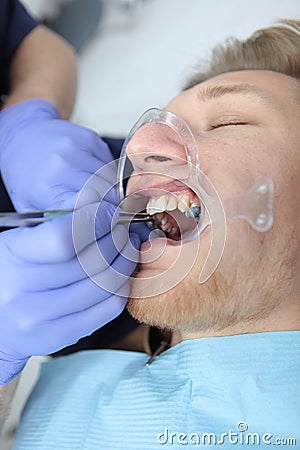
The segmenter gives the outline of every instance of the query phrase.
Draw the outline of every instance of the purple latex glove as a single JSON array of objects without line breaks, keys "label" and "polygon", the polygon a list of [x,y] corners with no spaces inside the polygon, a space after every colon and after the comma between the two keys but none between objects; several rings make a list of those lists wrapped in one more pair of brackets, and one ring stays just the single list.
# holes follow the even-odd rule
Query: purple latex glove
[{"label": "purple latex glove", "polygon": [[[134,233],[129,233],[125,226],[116,225],[111,235],[112,215],[118,201],[115,187],[111,188],[116,182],[116,165],[107,146],[94,132],[60,119],[53,104],[43,100],[33,99],[8,108],[0,113],[0,167],[6,187],[17,210],[79,208],[74,214],[73,224],[71,215],[61,217],[33,228],[26,228],[7,231],[0,235],[0,272],[1,276],[0,291],[0,384],[8,383],[18,374],[30,356],[52,353],[95,331],[121,313],[125,305],[129,289],[128,279],[136,266],[140,241],[139,231],[135,226]],[[100,201],[100,207],[95,219],[94,215]],[[144,233],[145,228],[141,226],[140,230]]]},{"label": "purple latex glove", "polygon": [[[74,124],[59,118],[56,107],[50,102],[40,99],[30,99],[0,111],[0,169],[3,180],[12,201],[17,211],[48,209],[63,209],[74,208],[79,193],[85,185],[84,195],[81,195],[80,207],[95,202],[100,202],[103,198],[115,205],[119,204],[116,188],[110,189],[117,182],[117,161],[113,161],[109,148],[94,131]],[[149,231],[144,224],[134,225],[134,232],[140,234],[142,241],[148,239]],[[99,176],[93,176],[96,172]]]},{"label": "purple latex glove", "polygon": [[[124,308],[129,289],[128,278],[136,266],[140,237],[132,232],[129,240],[124,225],[116,225],[111,233],[111,223],[115,207],[110,203],[104,201],[99,204],[92,204],[81,208],[72,214],[63,216],[32,228],[25,227],[7,231],[0,234],[0,271],[1,275],[0,292],[0,385],[10,382],[23,368],[30,356],[49,354],[74,343],[81,337],[88,335],[117,316]],[[78,256],[75,251],[72,232],[75,222],[80,234],[80,242],[76,243]],[[88,275],[80,265],[80,261],[90,261],[93,273]],[[112,241],[117,238],[118,249]],[[91,222],[96,225],[91,233]],[[95,246],[94,235],[97,239]]]},{"label": "purple latex glove", "polygon": [[[95,132],[59,118],[56,108],[52,103],[39,99],[31,99],[10,107],[1,111],[0,116],[0,168],[2,177],[15,208],[19,211],[25,210],[73,208],[77,195],[89,177],[104,165],[113,159],[108,147]],[[115,195],[110,201],[116,203],[117,199]]]}]

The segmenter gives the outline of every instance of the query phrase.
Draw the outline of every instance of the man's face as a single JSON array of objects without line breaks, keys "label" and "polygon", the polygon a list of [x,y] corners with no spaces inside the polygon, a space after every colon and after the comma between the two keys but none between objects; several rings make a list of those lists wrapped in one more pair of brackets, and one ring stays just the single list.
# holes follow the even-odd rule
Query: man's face
[{"label": "man's face", "polygon": [[[227,236],[224,254],[219,267],[205,284],[198,283],[200,269],[208,253],[211,235],[209,231],[199,238],[199,250],[196,261],[188,275],[176,286],[164,294],[145,299],[135,298],[142,296],[141,285],[133,283],[128,309],[139,320],[153,325],[194,332],[215,331],[268,316],[275,308],[287,308],[295,293],[296,263],[299,252],[300,225],[296,205],[300,205],[300,118],[299,89],[297,104],[296,81],[290,77],[269,71],[241,71],[223,74],[202,83],[174,98],[165,108],[183,118],[191,128],[198,144],[201,169],[213,184],[223,201],[243,195],[258,177],[264,176],[272,179],[275,185],[274,206],[274,226],[268,233],[255,232],[244,220],[227,220]],[[151,263],[143,264],[137,278],[144,278],[144,293],[160,271],[167,278],[169,264],[177,258],[180,247],[168,244],[162,254]],[[143,127],[139,132],[139,141],[132,140],[128,148],[128,155],[134,159],[135,154],[145,153],[145,159],[139,157],[139,170],[145,170],[149,152],[157,156],[161,154],[164,142],[160,133],[152,134],[150,141],[146,127],[143,141]],[[149,243],[141,247],[141,262],[145,261],[144,252],[149,257]],[[182,245],[188,249],[195,248],[195,242]],[[174,157],[177,150],[174,145]]]}]

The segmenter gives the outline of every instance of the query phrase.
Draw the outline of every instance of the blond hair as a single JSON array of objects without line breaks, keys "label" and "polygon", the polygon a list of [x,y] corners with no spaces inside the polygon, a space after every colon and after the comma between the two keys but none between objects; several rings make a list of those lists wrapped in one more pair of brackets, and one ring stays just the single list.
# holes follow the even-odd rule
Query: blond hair
[{"label": "blond hair", "polygon": [[245,40],[240,40],[236,38],[230,38],[225,41],[225,44],[217,45],[212,51],[211,59],[206,69],[200,68],[196,69],[196,73],[185,83],[184,89],[188,89],[206,80],[223,73],[242,70],[269,70],[285,74],[300,80],[300,20],[285,19],[279,21],[277,25],[261,29],[257,31]]}]

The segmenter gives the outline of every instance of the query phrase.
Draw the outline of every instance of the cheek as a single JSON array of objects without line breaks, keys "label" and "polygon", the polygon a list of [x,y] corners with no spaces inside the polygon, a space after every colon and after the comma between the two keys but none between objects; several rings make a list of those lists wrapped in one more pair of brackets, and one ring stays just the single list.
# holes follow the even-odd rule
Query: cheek
[{"label": "cheek", "polygon": [[276,143],[274,139],[267,139],[257,133],[252,133],[249,135],[243,135],[242,133],[237,136],[228,136],[221,138],[210,138],[209,136],[202,139],[202,147],[199,153],[201,170],[205,173],[213,184],[222,199],[231,198],[244,195],[253,184],[258,177],[266,177],[270,178],[275,182],[281,170],[281,166],[278,148],[275,147]]},{"label": "cheek", "polygon": [[220,266],[224,277],[231,281],[232,278],[237,279],[248,279],[251,275],[251,273],[256,272],[258,277],[261,270],[259,269],[261,261],[265,261],[266,252],[268,248],[266,234],[254,231],[247,223],[237,219],[228,222],[227,230],[227,234],[224,252]]}]

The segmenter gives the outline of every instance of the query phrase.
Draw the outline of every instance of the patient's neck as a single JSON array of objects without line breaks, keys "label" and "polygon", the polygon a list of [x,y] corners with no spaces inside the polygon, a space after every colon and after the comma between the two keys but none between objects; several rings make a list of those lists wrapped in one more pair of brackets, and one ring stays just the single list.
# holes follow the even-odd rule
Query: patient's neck
[{"label": "patient's neck", "polygon": [[[221,330],[202,330],[204,329],[186,331],[172,330],[172,335],[169,346],[173,346],[182,341],[206,337],[215,337],[256,333],[296,330],[300,330],[300,298],[296,298],[295,301],[290,301],[272,312],[267,318],[260,319],[258,318],[247,322],[239,323]],[[146,324],[141,324],[135,328],[132,332],[120,341],[113,344],[109,348],[122,350],[142,352],[151,354],[149,342],[150,330],[150,326]],[[161,331],[161,339],[166,339],[163,329]]]},{"label": "patient's neck", "polygon": [[300,298],[298,298],[293,301],[278,307],[266,318],[256,318],[250,321],[239,323],[221,330],[204,330],[198,329],[200,330],[181,331],[177,339],[182,340],[186,340],[207,337],[213,337],[234,335],[255,333],[270,332],[300,330]]}]

